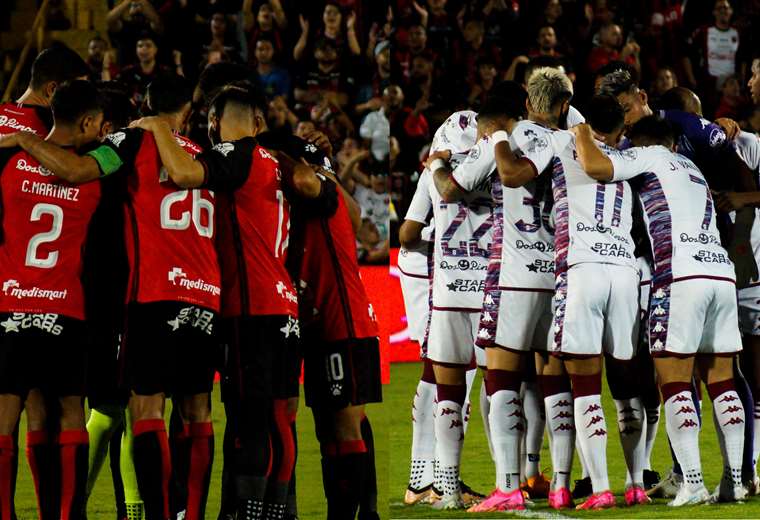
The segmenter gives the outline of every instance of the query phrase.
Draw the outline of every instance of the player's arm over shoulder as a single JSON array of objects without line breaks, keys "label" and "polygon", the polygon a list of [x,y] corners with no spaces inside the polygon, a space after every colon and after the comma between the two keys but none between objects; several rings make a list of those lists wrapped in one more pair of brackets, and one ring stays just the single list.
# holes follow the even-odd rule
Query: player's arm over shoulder
[{"label": "player's arm over shoulder", "polygon": [[523,155],[519,156],[512,149],[506,135],[498,132],[493,133],[495,162],[502,185],[512,188],[521,187],[537,177],[545,168],[553,156],[553,152],[548,153],[550,149],[549,142],[546,136],[542,136],[531,131],[527,126],[518,124],[512,130],[512,140]]},{"label": "player's arm over shoulder", "polygon": [[600,181],[612,181],[614,174],[613,164],[609,157],[598,147],[594,139],[592,130],[590,125],[583,123],[572,128],[571,131],[575,136],[575,140],[577,159],[586,174],[593,179]]},{"label": "player's arm over shoulder", "polygon": [[28,153],[34,157],[40,164],[60,178],[72,183],[81,183],[97,179],[101,173],[96,161],[86,155],[81,156],[55,144],[49,142],[32,133],[23,132],[16,135],[16,143]]},{"label": "player's arm over shoulder", "polygon": [[311,166],[303,162],[296,161],[283,152],[276,152],[283,180],[298,194],[308,212],[316,216],[332,216],[337,209],[338,201],[338,192],[336,183],[320,173],[315,172]]}]

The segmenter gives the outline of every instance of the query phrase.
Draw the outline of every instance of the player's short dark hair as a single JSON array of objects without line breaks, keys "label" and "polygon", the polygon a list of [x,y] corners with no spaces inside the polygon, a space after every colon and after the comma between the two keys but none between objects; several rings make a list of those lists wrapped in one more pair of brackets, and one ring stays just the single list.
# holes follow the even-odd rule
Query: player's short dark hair
[{"label": "player's short dark hair", "polygon": [[149,107],[153,112],[158,113],[172,114],[177,112],[188,103],[192,100],[193,85],[185,78],[177,74],[160,74],[147,86],[147,98]]},{"label": "player's short dark hair", "polygon": [[103,101],[104,122],[110,122],[114,128],[121,128],[127,126],[134,118],[136,114],[134,107],[131,102],[129,93],[121,83],[114,81],[98,83],[98,89]]},{"label": "player's short dark hair", "polygon": [[478,118],[488,118],[504,116],[519,119],[526,116],[526,103],[527,93],[523,87],[518,83],[514,81],[502,81],[493,87],[489,96],[484,104],[478,113]]},{"label": "player's short dark hair", "polygon": [[255,78],[253,72],[249,68],[242,65],[226,62],[221,62],[207,66],[200,75],[198,83],[198,88],[206,104],[208,104],[222,87],[236,81],[246,81],[255,82]]},{"label": "player's short dark hair", "polygon": [[684,87],[677,86],[670,89],[661,96],[658,102],[658,108],[665,110],[674,110],[687,111],[687,97],[694,92]]},{"label": "player's short dark hair", "polygon": [[104,102],[96,86],[92,82],[81,80],[74,80],[63,84],[57,88],[51,102],[51,107],[53,114],[55,124],[72,124],[76,123],[78,119],[86,115],[94,115],[103,111]]},{"label": "player's short dark hair", "polygon": [[625,116],[624,111],[621,105],[614,96],[607,94],[598,94],[590,100],[584,114],[587,121],[593,129],[606,134],[612,133],[623,127]]},{"label": "player's short dark hair", "polygon": [[90,69],[80,55],[68,47],[62,44],[57,44],[44,50],[37,56],[32,65],[30,86],[34,90],[40,89],[46,84],[50,82],[55,82],[59,84],[81,77],[86,76],[90,73]]},{"label": "player's short dark hair", "polygon": [[639,146],[662,145],[670,148],[675,142],[675,133],[671,124],[666,120],[656,115],[651,115],[642,118],[631,127],[627,132],[627,136],[635,146]]},{"label": "player's short dark hair", "polygon": [[210,103],[210,109],[214,109],[218,116],[221,116],[229,103],[243,109],[248,108],[253,110],[257,109],[265,113],[267,112],[268,103],[264,94],[260,89],[249,83],[250,84],[239,84],[229,85],[221,89]]},{"label": "player's short dark hair", "polygon": [[634,94],[638,88],[638,82],[630,72],[626,70],[620,69],[612,72],[604,76],[598,89],[598,93],[603,94],[607,94],[615,96],[626,93]]}]

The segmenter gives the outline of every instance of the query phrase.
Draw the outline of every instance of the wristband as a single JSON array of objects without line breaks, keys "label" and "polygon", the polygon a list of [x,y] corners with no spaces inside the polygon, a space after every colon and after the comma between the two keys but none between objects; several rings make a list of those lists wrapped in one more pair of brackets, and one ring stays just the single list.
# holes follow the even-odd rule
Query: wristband
[{"label": "wristband", "polygon": [[509,140],[509,136],[506,131],[502,130],[501,130],[494,132],[491,136],[491,138],[494,144],[495,145],[500,142],[507,141]]},{"label": "wristband", "polygon": [[436,171],[439,169],[445,168],[446,164],[442,159],[438,158],[437,158],[431,163],[430,167],[430,171],[434,173]]}]

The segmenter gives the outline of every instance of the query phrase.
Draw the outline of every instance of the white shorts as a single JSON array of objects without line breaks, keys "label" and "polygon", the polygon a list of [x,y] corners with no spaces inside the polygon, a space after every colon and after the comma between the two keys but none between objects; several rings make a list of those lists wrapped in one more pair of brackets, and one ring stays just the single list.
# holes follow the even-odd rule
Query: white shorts
[{"label": "white shorts", "polygon": [[430,286],[430,282],[429,278],[416,275],[409,275],[402,272],[400,275],[400,280],[402,292],[406,313],[407,325],[410,339],[421,344],[424,340],[427,326],[429,312]]},{"label": "white shorts", "polygon": [[752,285],[738,291],[738,307],[740,331],[745,335],[760,336],[760,282],[756,285]]},{"label": "white shorts", "polygon": [[570,356],[599,356],[603,351],[617,359],[628,360],[634,356],[637,344],[639,316],[639,277],[637,269],[613,264],[583,263],[572,266],[565,272],[557,276],[554,311],[554,340],[549,348],[553,352]]},{"label": "white shorts", "polygon": [[649,332],[650,338],[650,350],[653,356],[671,354],[683,356],[693,355],[697,353],[714,354],[731,354],[740,351],[742,347],[738,323],[738,311],[735,285],[732,281],[701,278],[695,278],[687,280],[677,281],[663,287],[653,288],[650,306]]},{"label": "white shorts", "polygon": [[447,311],[432,309],[431,314],[427,345],[427,358],[434,362],[459,365],[469,365],[475,354],[477,366],[485,366],[485,354],[483,350],[474,348],[476,331],[477,332],[480,314],[476,312],[456,311]]},{"label": "white shorts", "polygon": [[483,348],[497,347],[524,352],[532,350],[546,351],[553,316],[552,309],[553,291],[529,290],[495,289],[486,293],[476,341],[477,346]]}]

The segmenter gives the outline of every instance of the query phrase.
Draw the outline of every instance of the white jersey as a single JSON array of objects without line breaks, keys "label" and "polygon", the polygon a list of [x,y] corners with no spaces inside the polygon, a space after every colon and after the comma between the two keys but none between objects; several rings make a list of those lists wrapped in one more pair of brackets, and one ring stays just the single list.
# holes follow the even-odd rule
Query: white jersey
[{"label": "white jersey", "polygon": [[514,129],[515,139],[526,143],[520,147],[524,157],[532,163],[537,176],[551,167],[555,223],[555,271],[559,274],[575,264],[586,263],[607,263],[635,267],[634,246],[631,236],[633,199],[631,187],[624,182],[606,184],[595,181],[586,174],[577,160],[574,137],[570,132],[545,128],[528,121],[521,121]]},{"label": "white jersey", "polygon": [[476,144],[478,132],[477,127],[476,112],[469,110],[455,112],[449,116],[445,122],[436,130],[431,146],[431,152],[446,150],[450,151],[452,154],[465,153]]},{"label": "white jersey", "polygon": [[[493,158],[493,146],[478,146],[473,148],[461,163],[453,156],[451,162],[453,168],[452,179],[468,192],[459,202],[447,203],[442,200],[433,182],[429,183],[429,192],[433,207],[435,225],[433,291],[433,308],[446,310],[479,311],[482,306],[489,255],[493,240],[493,203],[491,191],[492,175],[495,171],[495,162]],[[468,178],[483,178],[478,185],[469,185]],[[489,175],[483,177],[481,173],[485,164],[490,164]],[[481,156],[490,152],[490,160]]]},{"label": "white jersey", "polygon": [[653,290],[678,279],[698,277],[719,278],[735,280],[734,267],[725,249],[721,246],[713,203],[709,188],[701,172],[691,160],[662,146],[646,146],[620,151],[609,149],[605,150],[613,164],[614,180],[618,181],[636,178],[632,183],[640,199],[644,213],[644,218],[652,249],[654,264],[652,284]]},{"label": "white jersey", "polygon": [[430,185],[432,181],[432,173],[426,168],[421,174],[413,197],[404,219],[428,225],[422,231],[423,242],[417,247],[413,249],[400,248],[398,259],[398,266],[402,273],[416,277],[421,276],[427,277],[429,273],[428,262],[429,242],[432,238],[434,225],[431,221],[433,209],[430,194]]},{"label": "white jersey", "polygon": [[[755,134],[743,131],[740,131],[737,135],[734,140],[737,152],[740,157],[755,174],[755,182],[760,184],[760,138]],[[750,235],[750,242],[756,262],[760,262],[760,208],[755,208],[755,217]],[[759,283],[758,280],[751,280],[752,285]]]},{"label": "white jersey", "polygon": [[566,125],[568,129],[583,123],[585,123],[585,117],[574,107],[570,104],[566,120]]}]

